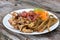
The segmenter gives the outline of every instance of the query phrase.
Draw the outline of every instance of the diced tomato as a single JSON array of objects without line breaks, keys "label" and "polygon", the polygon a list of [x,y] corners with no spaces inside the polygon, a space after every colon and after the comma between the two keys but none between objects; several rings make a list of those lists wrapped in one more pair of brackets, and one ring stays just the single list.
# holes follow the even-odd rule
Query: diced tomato
[{"label": "diced tomato", "polygon": [[31,11],[27,12],[24,11],[18,15],[26,18],[31,21],[32,19],[32,21],[36,19],[38,15],[39,14],[35,14],[34,11]]},{"label": "diced tomato", "polygon": [[33,21],[35,21],[36,18],[37,20],[38,15],[34,15]]},{"label": "diced tomato", "polygon": [[27,16],[27,12],[23,11],[20,15],[20,16],[25,17]]},{"label": "diced tomato", "polygon": [[27,14],[27,12],[25,11],[21,12],[24,14],[21,15],[26,16]]},{"label": "diced tomato", "polygon": [[28,15],[27,19],[31,21],[31,19]]}]

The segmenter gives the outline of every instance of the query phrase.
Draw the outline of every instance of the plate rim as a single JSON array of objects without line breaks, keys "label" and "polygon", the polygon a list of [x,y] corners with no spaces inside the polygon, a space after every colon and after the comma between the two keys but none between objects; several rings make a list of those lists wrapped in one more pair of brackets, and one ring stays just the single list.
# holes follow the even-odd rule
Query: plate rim
[{"label": "plate rim", "polygon": [[[24,32],[18,32],[18,33],[25,34],[25,35],[37,35],[37,34],[44,34],[49,32],[46,32],[44,33],[44,32],[41,33],[41,32],[37,32],[37,33],[24,33]],[[6,27],[6,25],[4,24],[4,19],[6,16],[10,14],[5,15],[5,17],[3,19],[3,25],[9,30],[16,33],[16,32]],[[59,20],[58,17],[54,14],[52,12],[48,11],[50,13],[56,16],[58,20],[58,24],[57,24],[57,27],[54,29],[52,31],[55,30],[58,26],[59,25]],[[24,9],[16,10],[16,11],[24,10]],[[25,9],[25,10],[27,10]],[[14,12],[14,11],[13,12]],[[51,32],[51,31],[50,31]]]}]

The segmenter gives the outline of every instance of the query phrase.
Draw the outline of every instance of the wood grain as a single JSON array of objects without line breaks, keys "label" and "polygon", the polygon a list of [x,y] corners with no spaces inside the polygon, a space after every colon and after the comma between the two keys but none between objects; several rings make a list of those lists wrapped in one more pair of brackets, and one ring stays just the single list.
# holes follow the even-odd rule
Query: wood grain
[{"label": "wood grain", "polygon": [[60,40],[60,24],[59,27],[57,29],[49,33],[41,35],[35,35],[31,36],[19,34],[13,32],[7,29],[3,26],[2,21],[5,15],[11,12],[12,11],[25,8],[29,8],[40,7],[45,9],[48,10],[52,11],[57,17],[58,15],[59,21],[60,19],[60,13],[54,13],[57,12],[55,11],[60,12],[60,1],[58,0],[0,0],[0,40]]}]

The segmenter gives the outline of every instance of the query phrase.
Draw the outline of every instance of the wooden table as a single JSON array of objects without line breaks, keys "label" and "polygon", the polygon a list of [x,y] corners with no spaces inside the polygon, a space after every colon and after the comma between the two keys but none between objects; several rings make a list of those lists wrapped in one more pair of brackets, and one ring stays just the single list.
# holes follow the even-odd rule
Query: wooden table
[{"label": "wooden table", "polygon": [[59,19],[60,21],[60,2],[59,4],[60,1],[58,0],[0,0],[0,40],[60,40],[60,24],[57,29],[49,33],[41,35],[35,35],[31,36],[19,34],[13,32],[7,29],[3,26],[2,21],[4,16],[12,11],[25,8],[31,8],[40,7],[50,11],[54,13]]}]

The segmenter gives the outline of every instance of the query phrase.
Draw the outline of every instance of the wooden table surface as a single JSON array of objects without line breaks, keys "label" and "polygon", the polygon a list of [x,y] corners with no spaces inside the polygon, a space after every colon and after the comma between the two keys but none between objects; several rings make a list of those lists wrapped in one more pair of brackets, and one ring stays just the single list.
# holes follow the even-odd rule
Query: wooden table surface
[{"label": "wooden table surface", "polygon": [[25,8],[31,8],[40,7],[50,11],[54,13],[59,19],[60,21],[60,0],[0,0],[0,40],[60,40],[60,26],[59,24],[58,28],[51,32],[46,34],[40,35],[34,35],[32,36],[19,34],[13,32],[7,29],[3,26],[2,21],[5,15],[11,12],[12,11]]}]

